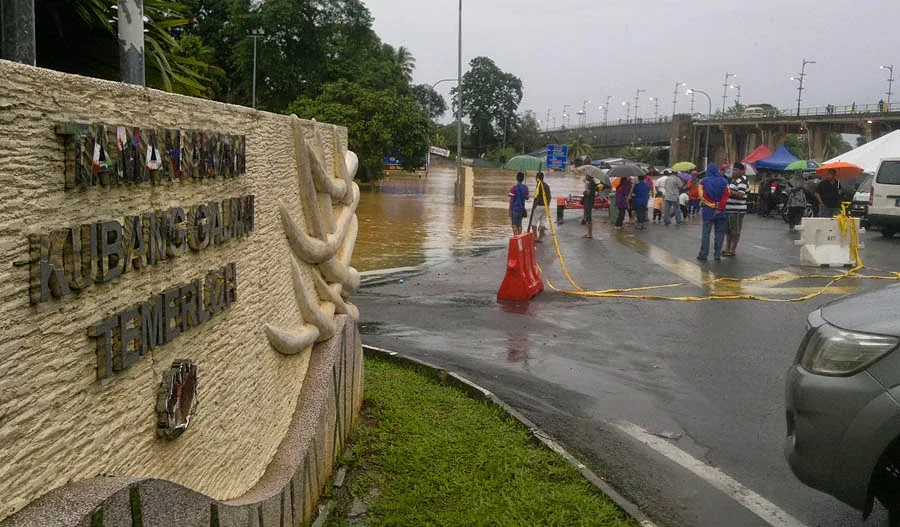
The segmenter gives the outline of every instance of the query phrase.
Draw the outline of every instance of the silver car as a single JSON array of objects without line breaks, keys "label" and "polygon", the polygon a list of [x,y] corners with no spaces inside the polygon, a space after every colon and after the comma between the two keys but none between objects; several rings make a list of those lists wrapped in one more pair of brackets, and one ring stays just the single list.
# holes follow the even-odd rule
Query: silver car
[{"label": "silver car", "polygon": [[787,377],[786,388],[787,437],[785,443],[785,454],[793,472],[804,483],[833,496],[868,515],[876,498],[888,508],[891,526],[900,526],[900,382],[900,284],[840,299],[812,313],[808,317],[808,329]]}]

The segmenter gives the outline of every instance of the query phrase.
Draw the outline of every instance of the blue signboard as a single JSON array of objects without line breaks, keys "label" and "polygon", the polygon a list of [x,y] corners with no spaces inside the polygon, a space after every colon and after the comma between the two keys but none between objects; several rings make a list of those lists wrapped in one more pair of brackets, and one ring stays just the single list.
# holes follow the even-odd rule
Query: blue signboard
[{"label": "blue signboard", "polygon": [[568,145],[559,145],[547,144],[547,151],[546,164],[549,170],[558,170],[563,171],[567,168],[568,150]]}]

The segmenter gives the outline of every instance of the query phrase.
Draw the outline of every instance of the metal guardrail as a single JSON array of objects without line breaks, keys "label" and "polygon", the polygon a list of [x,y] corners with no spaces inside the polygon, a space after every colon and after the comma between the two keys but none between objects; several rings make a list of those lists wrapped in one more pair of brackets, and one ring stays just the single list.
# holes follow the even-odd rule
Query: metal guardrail
[{"label": "metal guardrail", "polygon": [[[863,104],[859,105],[852,103],[847,105],[830,105],[815,107],[800,108],[799,114],[796,108],[771,110],[763,113],[715,114],[708,116],[696,113],[692,116],[694,121],[716,121],[753,120],[782,118],[787,119],[802,117],[821,117],[862,115],[869,116],[885,113],[900,114],[900,103],[882,104]],[[671,115],[652,119],[623,119],[594,123],[590,123],[573,127],[560,127],[552,129],[543,130],[542,133],[576,133],[581,130],[592,128],[599,128],[616,127],[628,125],[649,125],[666,124],[672,122]]]}]

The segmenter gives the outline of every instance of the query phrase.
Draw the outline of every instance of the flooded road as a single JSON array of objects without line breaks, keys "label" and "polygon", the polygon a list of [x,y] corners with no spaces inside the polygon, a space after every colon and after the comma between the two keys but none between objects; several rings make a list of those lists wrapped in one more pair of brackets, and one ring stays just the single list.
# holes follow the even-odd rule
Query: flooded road
[{"label": "flooded road", "polygon": [[[361,226],[351,265],[361,271],[395,268],[435,263],[456,255],[468,253],[481,247],[502,245],[511,233],[509,218],[507,192],[515,182],[515,172],[492,169],[476,169],[474,184],[474,207],[454,204],[455,169],[431,169],[428,176],[411,174],[392,174],[377,191],[363,187],[357,214]],[[576,175],[547,174],[545,182],[550,186],[552,198],[572,193],[580,195],[583,184]],[[528,172],[526,180],[532,199],[535,191],[535,172]],[[555,215],[555,205],[551,203],[550,213]]]}]

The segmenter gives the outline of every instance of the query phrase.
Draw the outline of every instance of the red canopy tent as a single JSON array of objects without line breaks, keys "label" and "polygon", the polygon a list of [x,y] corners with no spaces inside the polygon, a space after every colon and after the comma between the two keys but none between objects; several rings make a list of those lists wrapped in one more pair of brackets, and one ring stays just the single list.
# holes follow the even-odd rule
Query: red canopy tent
[{"label": "red canopy tent", "polygon": [[753,152],[741,161],[745,164],[752,163],[769,157],[773,154],[764,143],[759,146]]}]

